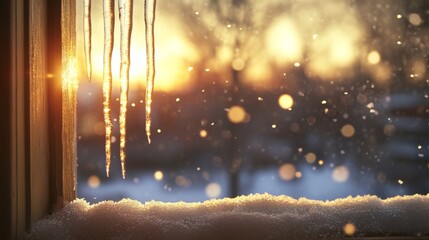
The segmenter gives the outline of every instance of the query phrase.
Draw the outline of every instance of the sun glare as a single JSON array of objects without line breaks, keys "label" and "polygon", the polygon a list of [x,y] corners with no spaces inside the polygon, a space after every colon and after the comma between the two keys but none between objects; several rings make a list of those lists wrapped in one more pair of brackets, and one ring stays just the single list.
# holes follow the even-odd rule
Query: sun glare
[{"label": "sun glare", "polygon": [[[155,48],[156,73],[155,78],[155,91],[172,92],[191,90],[197,80],[198,72],[210,68],[210,73],[220,76],[228,76],[231,70],[242,71],[242,83],[260,89],[271,89],[277,86],[275,82],[276,74],[272,68],[301,68],[307,76],[320,79],[335,80],[344,78],[344,74],[351,74],[351,69],[359,56],[360,40],[363,34],[363,29],[359,24],[356,14],[348,10],[346,4],[335,4],[328,2],[324,4],[301,4],[293,12],[286,14],[279,14],[273,17],[269,24],[260,29],[256,22],[253,30],[240,28],[233,24],[222,25],[213,14],[198,14],[196,20],[208,23],[205,30],[215,31],[218,42],[204,35],[204,42],[200,42],[184,20],[176,19],[182,15],[174,15],[164,9],[158,12],[155,30],[156,39]],[[144,34],[144,23],[140,21],[134,21],[131,44],[130,89],[136,86],[145,87],[146,83],[146,58]],[[380,54],[376,50],[363,57],[369,64],[371,74],[382,82],[389,76],[389,71],[379,64],[381,60]],[[93,44],[92,51],[93,77],[95,82],[101,82],[103,67],[103,44]],[[113,85],[116,89],[119,84],[119,26],[115,30],[114,49],[112,59]],[[93,39],[93,43],[103,43],[103,23],[102,11],[93,11]],[[246,42],[261,42],[253,49],[245,46],[238,48],[233,45],[237,29],[243,32]],[[79,76],[84,76],[85,69],[83,51],[78,51]],[[204,52],[208,44],[213,44],[214,53]],[[82,36],[78,36],[78,49],[83,48]],[[93,9],[102,9],[101,3],[93,2]],[[328,19],[341,18],[341,23],[333,23]],[[410,21],[417,23],[416,15],[410,15]],[[136,3],[135,9],[140,8],[140,3]],[[194,71],[189,71],[189,66],[193,66]],[[326,19],[326,21],[316,21],[316,19]],[[311,18],[305,18],[301,16],[314,16]],[[81,31],[79,23],[76,30]],[[115,22],[119,22],[118,15]],[[140,14],[135,10],[136,15]]]},{"label": "sun glare", "polygon": [[[173,22],[161,11],[157,16],[155,31],[156,38],[155,47],[155,58],[157,69],[155,77],[155,91],[171,92],[187,90],[191,80],[191,74],[187,67],[197,64],[199,60],[199,56],[196,49],[185,35],[180,22]],[[134,21],[133,30],[131,39],[130,74],[130,89],[136,86],[145,87],[146,83],[146,59],[144,31],[140,31],[140,29],[144,30],[144,25],[143,21]],[[93,44],[92,49],[93,77],[94,82],[102,82],[103,66],[103,22],[102,11],[93,11],[92,24],[92,42],[102,44]],[[112,56],[112,70],[113,84],[115,88],[119,86],[120,63],[119,42],[119,20],[117,13],[116,20],[117,25],[115,29],[114,48]],[[85,70],[83,51],[77,51],[79,67],[79,75],[82,77]],[[78,33],[77,38],[78,49],[83,48],[83,42],[82,37]],[[93,8],[103,9],[100,3],[94,1]],[[77,24],[78,32],[80,26]]]},{"label": "sun glare", "polygon": [[354,25],[345,25],[343,26],[333,26],[327,29],[324,33],[317,37],[317,40],[313,41],[311,46],[312,52],[310,57],[311,59],[307,71],[315,75],[328,80],[335,78],[338,70],[348,69],[357,58],[358,45],[358,41],[361,34],[358,27]]},{"label": "sun glare", "polygon": [[287,17],[282,16],[277,19],[271,26],[268,30],[266,37],[266,44],[268,53],[274,58],[276,62],[280,65],[287,63],[301,60],[302,56],[302,44],[302,40],[296,28],[298,25]]}]

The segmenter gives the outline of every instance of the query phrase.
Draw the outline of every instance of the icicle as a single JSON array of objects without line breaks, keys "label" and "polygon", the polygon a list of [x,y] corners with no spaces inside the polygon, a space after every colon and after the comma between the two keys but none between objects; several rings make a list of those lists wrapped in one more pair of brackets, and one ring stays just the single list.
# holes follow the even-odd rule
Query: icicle
[{"label": "icicle", "polygon": [[84,0],[84,14],[83,12],[84,19],[83,23],[84,35],[84,39],[85,57],[86,61],[87,71],[88,80],[91,81],[92,73],[91,49],[91,39],[92,35],[91,24],[91,0]]},{"label": "icicle", "polygon": [[120,71],[120,157],[121,161],[122,173],[123,178],[125,178],[125,161],[126,155],[125,151],[126,139],[126,117],[128,97],[129,76],[130,60],[130,46],[132,27],[132,20],[133,0],[119,0],[118,4],[119,4],[120,33],[120,54],[121,58]]},{"label": "icicle", "polygon": [[154,24],[155,16],[156,0],[145,0],[145,18],[146,40],[146,50],[147,56],[146,69],[147,67],[146,73],[147,81],[145,102],[146,102],[145,106],[146,116],[146,132],[149,145],[151,142],[151,112],[152,96],[154,85],[155,70],[154,57]]},{"label": "icicle", "polygon": [[112,72],[111,67],[112,55],[114,39],[114,27],[115,23],[114,16],[114,0],[103,0],[104,31],[104,45],[103,68],[103,98],[105,129],[105,144],[106,166],[106,173],[109,178],[110,165],[111,161],[111,140],[112,132],[111,109],[111,103],[112,81]]}]

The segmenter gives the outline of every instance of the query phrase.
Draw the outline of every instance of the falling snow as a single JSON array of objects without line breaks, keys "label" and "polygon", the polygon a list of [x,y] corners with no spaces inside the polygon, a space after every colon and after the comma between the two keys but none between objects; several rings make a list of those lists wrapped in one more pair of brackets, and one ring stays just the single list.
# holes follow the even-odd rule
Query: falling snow
[{"label": "falling snow", "polygon": [[[351,21],[358,15],[343,8],[332,8],[335,16],[329,20],[317,22],[324,18],[321,4],[315,3],[315,7],[293,3],[300,13],[314,11],[322,15],[309,21],[285,7],[279,17],[267,7],[266,11],[285,26],[294,25],[296,29],[281,29],[287,33],[295,33],[297,40],[316,46],[330,46],[323,50],[304,45],[295,47],[305,54],[289,60],[288,53],[277,52],[283,41],[273,47],[273,52],[266,51],[265,46],[255,45],[257,55],[244,43],[251,42],[245,33],[258,33],[257,42],[271,44],[272,38],[258,39],[267,33],[258,25],[237,21],[215,21],[216,10],[192,1],[176,14],[177,6],[185,3],[160,3],[158,61],[162,64],[164,56],[173,54],[163,41],[170,43],[172,35],[192,46],[184,48],[188,57],[193,54],[197,56],[194,60],[186,58],[173,61],[169,57],[164,66],[174,66],[186,73],[163,77],[164,71],[156,71],[160,80],[169,79],[171,85],[175,84],[174,91],[156,93],[152,96],[155,71],[151,66],[154,54],[153,33],[155,1],[145,2],[146,38],[137,38],[141,44],[146,40],[146,54],[136,54],[147,58],[146,78],[140,72],[137,80],[146,79],[146,100],[139,89],[130,88],[130,99],[112,97],[112,92],[108,39],[114,24],[105,27],[104,81],[103,86],[104,123],[98,120],[86,121],[92,113],[86,113],[81,121],[87,130],[80,132],[80,171],[92,171],[81,180],[78,195],[94,202],[110,199],[118,200],[125,196],[144,201],[154,199],[166,201],[201,201],[208,198],[235,196],[229,193],[230,166],[238,166],[238,195],[259,192],[326,199],[362,194],[376,194],[382,197],[427,192],[426,176],[428,167],[427,120],[427,61],[419,54],[427,53],[424,31],[424,13],[384,9],[374,24],[371,15]],[[112,135],[112,125],[116,125],[121,124],[121,161],[125,177],[125,142],[128,150],[127,164],[132,165],[143,159],[150,169],[136,166],[129,181],[114,179],[116,185],[106,181],[99,155],[91,153],[94,145],[91,135],[102,136],[104,125],[106,130],[106,171],[109,176],[111,153],[110,144],[120,141]],[[81,94],[96,106],[100,105],[95,88]],[[246,40],[236,47],[228,38],[234,39],[234,30],[239,30]],[[351,56],[342,56],[343,48],[336,39],[348,39]],[[161,101],[156,120],[152,122],[152,97]],[[351,222],[343,227],[344,232],[359,232],[360,227]],[[218,57],[223,55],[221,49],[230,47],[234,50],[227,54],[226,61],[218,64]],[[112,118],[111,107],[121,104],[121,117]],[[177,32],[184,32],[186,37],[170,32],[172,22],[180,22]],[[371,5],[357,3],[355,11],[364,14]],[[151,177],[157,171],[156,185],[143,177],[148,172]],[[128,104],[129,135],[126,142],[125,122]],[[189,84],[178,84],[178,79],[185,75],[190,78]],[[133,60],[132,65],[142,69],[146,62]],[[151,142],[151,124],[156,143],[148,146],[144,138]],[[138,182],[148,185],[132,185],[145,191],[128,188],[127,182],[134,184]],[[97,46],[93,43],[94,79],[96,74],[95,51]],[[258,3],[242,0],[244,9]],[[337,27],[337,18],[347,20],[345,25]],[[273,35],[273,39],[288,39],[280,33]],[[268,61],[265,65],[253,60],[262,58]],[[253,72],[258,66],[262,69],[258,75]],[[109,18],[105,1],[105,21]],[[271,21],[266,22],[261,20],[269,30]],[[211,40],[218,36],[223,39],[218,42]],[[214,179],[218,171],[223,178]],[[95,109],[90,105],[81,109]],[[143,34],[142,27],[134,26]],[[139,46],[133,52],[138,51],[145,46]],[[111,171],[112,178],[119,175]],[[146,116],[142,111],[145,103]],[[96,19],[93,10],[93,24]],[[373,24],[377,26],[371,33]]]}]

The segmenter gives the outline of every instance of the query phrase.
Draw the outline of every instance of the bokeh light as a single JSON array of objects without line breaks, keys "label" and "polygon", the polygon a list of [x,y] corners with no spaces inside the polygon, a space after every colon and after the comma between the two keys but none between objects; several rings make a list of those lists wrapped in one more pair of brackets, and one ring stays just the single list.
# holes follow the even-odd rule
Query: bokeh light
[{"label": "bokeh light", "polygon": [[355,129],[352,125],[348,124],[347,124],[343,126],[340,131],[341,131],[341,133],[344,137],[348,138],[352,137],[355,133]]},{"label": "bokeh light", "polygon": [[218,183],[214,182],[211,182],[213,183],[209,183],[206,187],[206,191],[205,189],[206,195],[210,198],[215,198],[219,197],[222,191],[221,187]]},{"label": "bokeh light", "polygon": [[203,130],[200,130],[199,134],[201,138],[203,138],[207,137],[208,133],[206,130],[202,129]]},{"label": "bokeh light", "polygon": [[307,162],[307,163],[311,164],[315,162],[316,160],[316,154],[315,154],[311,152],[310,152],[306,154],[305,158]]},{"label": "bokeh light", "polygon": [[[165,201],[202,201],[213,197],[234,196],[234,185],[239,195],[262,192],[300,197],[327,199],[367,193],[387,197],[427,188],[421,181],[423,173],[429,166],[425,159],[429,155],[425,132],[427,113],[427,46],[426,31],[428,27],[423,11],[403,3],[375,4],[368,2],[320,1],[237,1],[238,5],[230,5],[231,1],[191,1],[170,1],[158,3],[156,27],[156,73],[154,100],[154,141],[150,145],[141,134],[144,120],[145,64],[144,27],[138,21],[134,27],[131,54],[131,77],[128,127],[129,131],[127,155],[131,177],[125,180],[150,191],[130,191],[130,195],[144,201],[153,199]],[[95,111],[102,106],[101,86],[102,29],[102,3],[94,2],[93,50],[94,81],[90,83],[81,77],[78,123],[78,151],[79,171],[85,171],[79,185],[91,190],[85,192],[104,197],[100,190],[115,192],[108,185],[117,181],[115,171],[109,179],[96,177],[104,175],[104,158],[99,156],[105,146],[97,146],[105,134],[102,112]],[[119,73],[119,55],[116,51],[113,56],[114,83],[112,101],[115,106],[119,105],[117,77]],[[114,136],[118,131],[118,111],[113,105],[112,116]],[[112,136],[112,152],[118,151],[119,138]],[[90,184],[89,177],[104,182],[98,187],[95,180]],[[142,9],[139,1],[134,8]]]},{"label": "bokeh light", "polygon": [[182,187],[190,187],[192,185],[192,181],[190,179],[183,175],[178,175],[177,177],[176,175],[175,181],[176,185]]},{"label": "bokeh light", "polygon": [[244,69],[245,67],[245,62],[244,60],[240,58],[237,58],[233,60],[232,64],[232,68],[237,71],[240,71]]},{"label": "bokeh light", "polygon": [[343,233],[348,236],[351,236],[355,235],[356,231],[356,228],[354,224],[352,223],[348,223],[343,226]]},{"label": "bokeh light", "polygon": [[285,109],[289,109],[293,106],[294,102],[292,97],[288,94],[285,94],[281,95],[278,99],[278,103],[281,108]]},{"label": "bokeh light", "polygon": [[153,176],[156,181],[160,181],[162,180],[164,176],[163,177],[163,172],[158,170],[154,172]]},{"label": "bokeh light", "polygon": [[415,26],[419,26],[423,21],[420,16],[420,15],[416,13],[412,13],[408,15],[408,20],[411,24]]},{"label": "bokeh light", "polygon": [[236,105],[234,106],[232,106],[227,113],[228,119],[233,123],[241,123],[245,121],[246,119],[246,112],[244,108],[240,106]]},{"label": "bokeh light", "polygon": [[282,165],[281,165],[278,172],[279,175],[282,180],[289,181],[293,180],[295,178],[296,170],[295,166],[292,164],[287,163]]},{"label": "bokeh light", "polygon": [[302,57],[302,41],[297,28],[297,24],[292,20],[285,16],[282,16],[275,20],[267,31],[266,38],[266,45],[268,52],[276,62],[280,65],[290,62],[299,61]]},{"label": "bokeh light", "polygon": [[335,167],[332,173],[332,177],[335,182],[341,183],[347,181],[349,177],[349,171],[347,167],[345,166],[338,166],[336,167]]},{"label": "bokeh light", "polygon": [[385,135],[390,137],[394,135],[396,131],[396,127],[392,124],[386,124],[384,127],[383,132]]},{"label": "bokeh light", "polygon": [[88,179],[87,183],[90,188],[97,188],[99,187],[101,183],[100,178],[96,175],[91,175]]},{"label": "bokeh light", "polygon": [[374,50],[375,51],[372,51],[368,54],[367,59],[369,63],[374,65],[379,63],[381,58],[379,52]]},{"label": "bokeh light", "polygon": [[408,71],[409,79],[413,82],[417,82],[421,80],[425,80],[426,78],[427,67],[426,66],[426,61],[424,58],[420,57],[416,57],[412,59],[411,58],[410,64],[408,67]]}]

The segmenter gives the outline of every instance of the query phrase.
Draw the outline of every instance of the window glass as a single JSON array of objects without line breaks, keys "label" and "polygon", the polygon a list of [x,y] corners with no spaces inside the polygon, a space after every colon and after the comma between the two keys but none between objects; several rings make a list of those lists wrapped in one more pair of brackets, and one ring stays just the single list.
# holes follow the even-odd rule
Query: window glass
[{"label": "window glass", "polygon": [[171,201],[195,201],[264,192],[323,200],[356,195],[372,194],[382,197],[429,192],[429,83],[427,69],[429,38],[429,3],[425,1],[297,1],[205,0],[199,1],[171,0],[157,2],[155,28],[156,74],[153,104],[152,143],[148,144],[145,132],[145,53],[143,1],[135,1],[131,45],[131,77],[127,120],[126,179],[122,180],[119,156],[119,19],[116,20],[116,37],[112,63],[114,83],[112,98],[113,143],[110,177],[106,177],[105,169],[103,103],[102,96],[103,22],[101,1],[93,1],[92,15],[93,47],[93,81],[87,82],[83,47],[82,6],[78,6],[77,31],[80,82],[78,96],[78,196],[92,202],[121,199],[127,197],[142,201],[154,200]]}]

